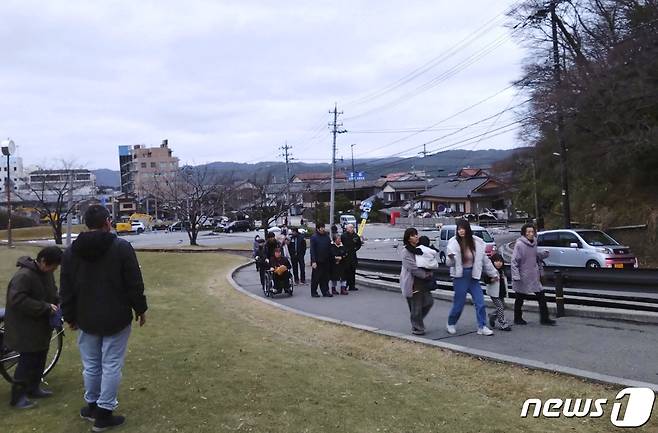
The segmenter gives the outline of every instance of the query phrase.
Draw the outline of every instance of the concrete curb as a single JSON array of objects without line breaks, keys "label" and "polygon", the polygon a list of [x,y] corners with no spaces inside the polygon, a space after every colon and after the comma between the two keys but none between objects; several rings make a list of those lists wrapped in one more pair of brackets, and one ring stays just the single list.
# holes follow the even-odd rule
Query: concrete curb
[{"label": "concrete curb", "polygon": [[640,387],[649,388],[658,393],[658,384],[633,380],[549,363],[521,358],[444,342],[432,340],[420,337],[341,320],[302,311],[273,301],[247,291],[238,284],[232,276],[242,268],[252,265],[253,260],[244,264],[238,265],[227,273],[227,279],[234,289],[243,294],[259,301],[280,309],[302,316],[320,320],[338,325],[346,326],[380,335],[397,338],[413,342],[444,349],[494,361],[507,363],[529,368],[551,372],[555,372],[602,384],[629,387]]},{"label": "concrete curb", "polygon": [[[658,325],[658,313],[647,312],[643,311],[623,310],[601,307],[574,305],[567,305],[565,307],[566,317],[577,317],[608,320],[634,322],[636,323]],[[400,293],[399,284],[390,282],[373,280],[361,277],[357,277],[357,281],[364,286],[376,289],[396,292]],[[453,301],[453,292],[448,290],[437,290],[431,293],[436,300]],[[524,311],[539,312],[538,304],[531,302],[526,302],[523,307]],[[514,305],[514,301],[506,298],[505,302],[507,307],[513,311]],[[551,314],[556,315],[556,306],[549,303],[548,307]],[[493,304],[487,296],[485,296],[485,302],[488,307],[494,308]],[[466,303],[471,304],[471,299],[468,297]]]}]

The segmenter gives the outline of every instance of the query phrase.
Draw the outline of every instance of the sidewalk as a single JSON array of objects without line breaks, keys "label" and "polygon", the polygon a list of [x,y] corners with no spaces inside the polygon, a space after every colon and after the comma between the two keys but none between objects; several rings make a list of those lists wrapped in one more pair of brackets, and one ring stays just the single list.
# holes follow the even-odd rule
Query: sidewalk
[{"label": "sidewalk", "polygon": [[[652,384],[652,388],[658,391],[658,326],[583,318],[568,317],[558,319],[558,325],[554,327],[540,326],[537,313],[524,313],[524,318],[530,323],[525,326],[515,326],[511,332],[497,331],[493,337],[477,336],[474,310],[471,305],[467,305],[457,326],[458,334],[451,337],[444,328],[451,304],[445,301],[435,300],[434,307],[425,320],[427,335],[412,339],[462,346],[472,353],[493,352],[498,359],[544,368],[552,369],[551,363],[557,370],[579,375],[578,369],[588,373],[582,375],[598,380],[615,382],[636,381]],[[410,335],[410,326],[406,302],[401,294],[368,288],[363,288],[346,296],[336,296],[332,298],[311,298],[309,285],[296,285],[294,296],[276,296],[275,302],[306,313],[354,323],[380,330],[384,333]],[[253,264],[237,271],[233,276],[237,284],[247,292],[263,297],[258,275]],[[508,320],[512,318],[512,311],[507,311]],[[310,268],[306,271],[310,282]],[[613,376],[598,378],[597,375]]]}]

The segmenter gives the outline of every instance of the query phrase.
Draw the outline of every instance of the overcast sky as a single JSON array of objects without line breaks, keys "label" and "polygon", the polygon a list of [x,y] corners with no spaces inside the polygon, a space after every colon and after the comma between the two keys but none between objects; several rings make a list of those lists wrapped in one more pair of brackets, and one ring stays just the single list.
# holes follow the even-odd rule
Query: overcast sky
[{"label": "overcast sky", "polygon": [[[244,0],[68,1],[4,0],[0,4],[0,48],[0,136],[14,139],[25,164],[55,164],[55,159],[72,159],[90,168],[118,168],[117,145],[136,144],[157,145],[167,137],[175,154],[185,163],[228,161],[250,162],[281,159],[279,147],[288,142],[296,159],[309,162],[330,161],[329,109],[337,102],[346,133],[338,135],[338,156],[349,157],[352,142],[357,157],[418,154],[425,142],[428,151],[450,148],[509,148],[524,145],[507,125],[519,117],[512,110],[498,117],[494,114],[522,102],[525,96],[512,87],[465,113],[437,123],[502,90],[520,77],[523,52],[504,24],[510,0],[479,0],[468,2],[413,0],[255,1]],[[464,141],[479,134],[501,134],[490,139]],[[486,121],[462,131],[457,129],[489,117]],[[435,125],[432,129],[409,137],[415,130]]]}]

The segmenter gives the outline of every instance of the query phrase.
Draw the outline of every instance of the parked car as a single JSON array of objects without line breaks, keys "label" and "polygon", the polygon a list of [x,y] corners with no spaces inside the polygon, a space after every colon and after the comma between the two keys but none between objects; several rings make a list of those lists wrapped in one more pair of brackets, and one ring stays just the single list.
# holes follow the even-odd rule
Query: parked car
[{"label": "parked car", "polygon": [[238,232],[244,232],[253,230],[252,226],[251,221],[247,220],[239,220],[237,221],[233,221],[223,226],[222,231],[227,233]]},{"label": "parked car", "polygon": [[142,221],[138,221],[132,220],[134,221],[130,221],[131,227],[131,232],[141,234],[139,233],[143,233],[146,229],[146,227]]},{"label": "parked car", "polygon": [[340,218],[339,222],[342,229],[345,230],[345,228],[348,224],[352,224],[356,227],[357,226],[357,222],[356,218],[352,215],[341,215]]},{"label": "parked car", "polygon": [[[439,259],[442,264],[446,264],[447,250],[447,245],[449,240],[456,235],[456,225],[443,225],[440,230],[439,235],[436,239],[435,244],[436,249],[439,251]],[[485,251],[488,257],[498,251],[493,236],[483,227],[476,225],[470,225],[474,236],[481,238],[485,243]]]},{"label": "parked car", "polygon": [[562,229],[539,232],[538,237],[538,249],[550,252],[549,256],[544,261],[545,265],[554,266],[597,268],[601,267],[619,269],[638,268],[638,262],[636,258],[631,252],[629,247],[621,245],[615,240],[604,232],[599,230],[588,230],[580,229],[572,230]]},{"label": "parked car", "polygon": [[165,230],[169,229],[170,224],[164,221],[158,220],[153,224],[152,229],[155,230]]},{"label": "parked car", "polygon": [[172,232],[177,231],[185,231],[189,229],[190,225],[189,221],[177,221],[170,225],[168,229]]}]

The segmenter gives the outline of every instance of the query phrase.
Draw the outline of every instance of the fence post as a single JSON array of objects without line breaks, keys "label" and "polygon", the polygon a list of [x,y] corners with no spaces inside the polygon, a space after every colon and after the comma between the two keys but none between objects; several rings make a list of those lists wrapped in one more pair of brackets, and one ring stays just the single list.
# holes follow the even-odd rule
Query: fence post
[{"label": "fence post", "polygon": [[555,297],[557,313],[556,314],[557,318],[565,316],[564,303],[564,276],[560,270],[554,270],[555,282]]}]

